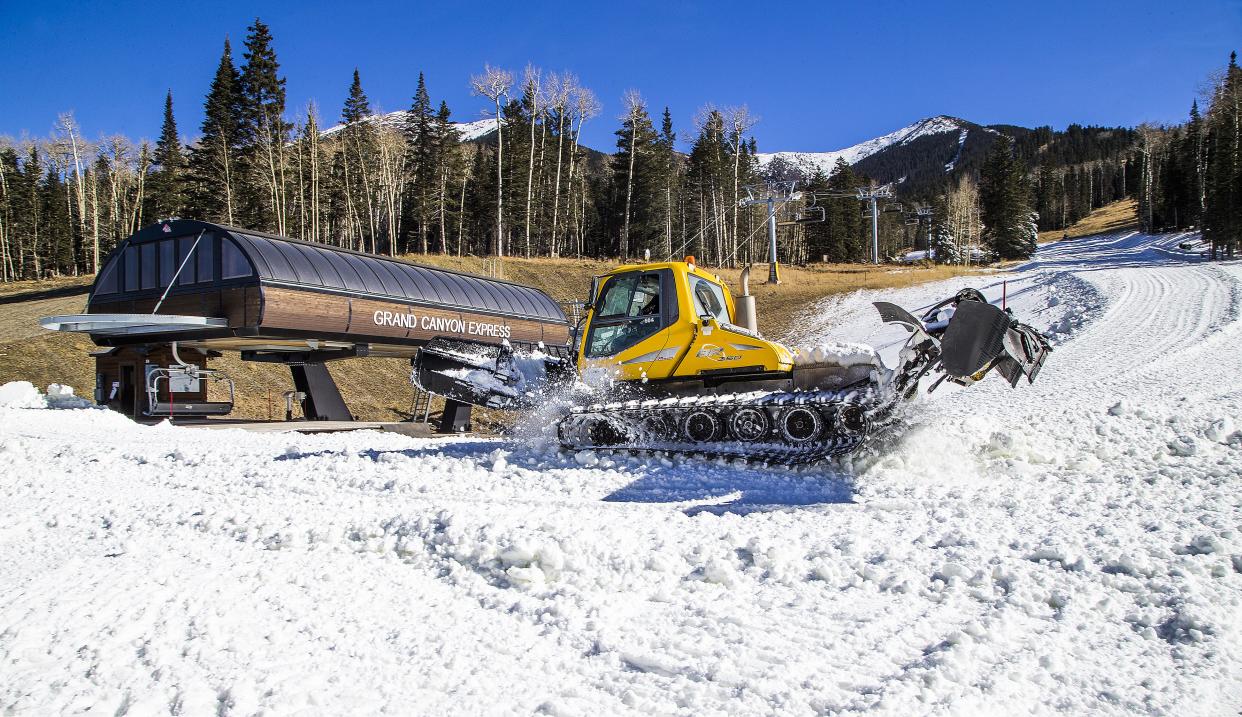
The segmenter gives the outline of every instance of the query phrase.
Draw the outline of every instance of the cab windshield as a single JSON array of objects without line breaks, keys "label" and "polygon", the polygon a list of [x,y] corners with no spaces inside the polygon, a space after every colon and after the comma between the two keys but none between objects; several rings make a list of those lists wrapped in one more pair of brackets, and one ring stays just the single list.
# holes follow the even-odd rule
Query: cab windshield
[{"label": "cab windshield", "polygon": [[630,347],[660,330],[664,325],[661,303],[661,275],[657,272],[634,272],[613,277],[607,283],[597,304],[597,310],[587,337],[585,353],[587,357],[601,357],[613,355]]}]

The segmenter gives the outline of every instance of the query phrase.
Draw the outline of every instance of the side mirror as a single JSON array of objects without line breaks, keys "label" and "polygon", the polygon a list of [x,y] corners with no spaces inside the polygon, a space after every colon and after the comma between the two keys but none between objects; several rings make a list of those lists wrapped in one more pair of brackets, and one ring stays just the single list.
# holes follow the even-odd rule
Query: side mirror
[{"label": "side mirror", "polygon": [[592,310],[595,308],[595,304],[598,297],[598,292],[600,281],[600,277],[593,277],[588,296],[585,303],[585,308]]}]

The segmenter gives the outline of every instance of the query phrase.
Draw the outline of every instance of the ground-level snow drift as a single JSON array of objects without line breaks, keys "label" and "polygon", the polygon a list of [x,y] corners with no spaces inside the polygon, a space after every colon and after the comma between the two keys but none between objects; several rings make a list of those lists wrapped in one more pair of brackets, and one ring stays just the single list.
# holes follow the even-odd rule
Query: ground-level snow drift
[{"label": "ground-level snow drift", "polygon": [[[1037,383],[1014,392],[995,377],[969,390],[938,392],[909,415],[910,430],[877,455],[803,471],[557,452],[532,429],[521,441],[419,440],[378,432],[285,437],[138,425],[103,410],[0,409],[0,710],[18,715],[86,711],[109,714],[394,713],[930,713],[1062,712],[1235,714],[1242,703],[1242,439],[1241,264],[1213,265],[1176,251],[1176,238],[1123,234],[1054,244],[1012,274],[970,282],[1056,336],[1058,345]],[[876,330],[867,292],[826,301],[805,316],[801,344],[862,340],[891,353],[901,329]],[[965,282],[955,281],[882,294],[912,309],[948,295]],[[38,406],[25,391],[12,391],[17,405]]]}]

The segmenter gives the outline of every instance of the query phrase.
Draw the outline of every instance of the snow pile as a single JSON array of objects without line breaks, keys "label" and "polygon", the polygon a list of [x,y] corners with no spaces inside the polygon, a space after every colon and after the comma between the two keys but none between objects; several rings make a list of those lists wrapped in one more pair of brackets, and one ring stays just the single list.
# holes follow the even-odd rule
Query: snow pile
[{"label": "snow pile", "polygon": [[46,408],[65,409],[89,408],[94,406],[93,402],[76,396],[71,386],[55,383],[49,385],[46,395],[42,394],[28,381],[15,381],[0,385],[0,408],[16,408],[39,409]]},{"label": "snow pile", "polygon": [[924,308],[972,283],[1037,326],[1083,317],[1052,353],[1037,383],[1014,390],[995,377],[968,389],[941,388],[906,417],[909,427],[874,453],[798,471],[685,458],[583,452],[571,458],[520,432],[514,440],[420,439],[382,432],[282,435],[138,425],[111,411],[18,409],[34,388],[0,386],[0,710],[4,714],[580,713],[1237,714],[1242,702],[1242,514],[1242,388],[1226,378],[1242,372],[1241,264],[1209,264],[1152,250],[1160,238],[1118,235],[1050,245],[1014,273],[833,298],[807,313],[803,346],[873,343],[886,356],[909,334],[899,327],[879,327],[871,299]]},{"label": "snow pile", "polygon": [[827,342],[815,346],[798,348],[794,350],[794,366],[829,365],[848,367],[862,365],[868,365],[882,367],[879,356],[874,348],[866,344],[845,342]]},{"label": "snow pile", "polygon": [[0,385],[0,407],[13,408],[43,408],[47,405],[42,395],[34,385],[27,381],[15,381]]}]

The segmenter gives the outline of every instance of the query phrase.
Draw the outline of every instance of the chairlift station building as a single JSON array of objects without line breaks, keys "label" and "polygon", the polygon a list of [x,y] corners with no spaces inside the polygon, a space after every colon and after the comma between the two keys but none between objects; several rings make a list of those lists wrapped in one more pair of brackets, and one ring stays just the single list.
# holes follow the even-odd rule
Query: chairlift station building
[{"label": "chairlift station building", "polygon": [[[96,401],[136,417],[149,413],[147,395],[152,372],[186,363],[206,369],[209,358],[237,350],[243,359],[289,364],[297,390],[307,394],[302,407],[307,418],[346,420],[351,418],[324,364],[335,359],[364,356],[413,358],[421,346],[438,337],[494,344],[508,340],[515,346],[544,344],[549,353],[569,353],[569,322],[557,302],[539,290],[491,278],[421,266],[386,257],[200,221],[172,220],[149,226],[123,241],[104,263],[91,290],[85,314],[44,319],[47,328],[87,333],[104,351],[96,353]],[[166,381],[154,387],[160,401],[194,416],[223,412],[207,405],[206,384]]]}]

